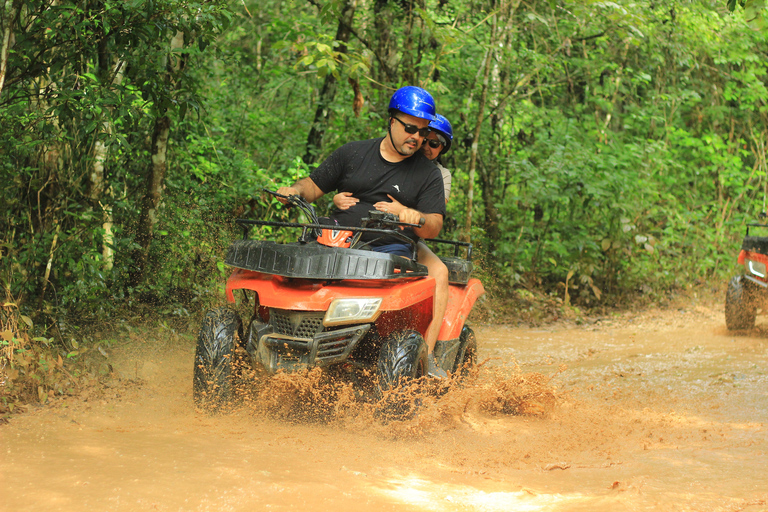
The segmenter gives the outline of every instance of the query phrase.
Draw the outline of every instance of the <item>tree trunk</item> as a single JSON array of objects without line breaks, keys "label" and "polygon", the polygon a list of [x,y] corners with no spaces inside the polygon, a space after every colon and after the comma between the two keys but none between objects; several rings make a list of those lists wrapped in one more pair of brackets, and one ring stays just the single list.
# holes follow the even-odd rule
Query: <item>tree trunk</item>
[{"label": "tree trunk", "polygon": [[489,80],[494,50],[496,44],[497,22],[497,16],[494,14],[491,18],[492,25],[489,43],[484,64],[483,79],[480,99],[478,104],[478,108],[475,128],[473,134],[470,156],[467,197],[467,212],[464,237],[465,241],[471,241],[472,211],[473,207],[474,185],[476,170],[478,149],[478,145],[482,126],[489,85]]},{"label": "tree trunk", "polygon": [[[98,205],[102,211],[103,222],[102,227],[104,231],[102,243],[102,260],[104,269],[109,270],[113,267],[114,261],[114,256],[112,248],[113,243],[112,222],[112,215],[111,204],[102,201],[107,189],[106,183],[104,178],[105,164],[108,152],[107,144],[98,139],[94,145],[93,156],[93,164],[90,177],[91,181],[90,198],[94,205]],[[111,130],[110,123],[104,123],[104,132],[108,134]]]},{"label": "tree trunk", "polygon": [[133,260],[135,265],[128,281],[132,287],[139,285],[143,280],[147,265],[149,248],[157,221],[157,210],[161,201],[164,181],[167,170],[167,149],[170,132],[170,119],[167,115],[156,120],[153,134],[151,164],[146,183],[145,194],[141,202],[141,209],[136,234],[136,243],[140,246],[134,251]]},{"label": "tree trunk", "polygon": [[10,47],[12,43],[12,26],[15,21],[18,10],[18,7],[13,0],[0,0],[3,6],[0,12],[0,95],[2,94],[7,68],[7,64]]},{"label": "tree trunk", "polygon": [[375,0],[374,5],[374,24],[376,36],[376,47],[375,52],[378,57],[377,59],[380,64],[379,73],[375,74],[375,81],[382,83],[390,83],[395,82],[395,75],[397,64],[397,48],[395,47],[396,41],[392,33],[393,20],[395,20],[392,10],[388,5],[388,0]]},{"label": "tree trunk", "polygon": [[[136,234],[136,242],[139,246],[133,253],[134,266],[129,276],[129,285],[135,287],[142,283],[146,274],[150,244],[153,238],[154,228],[157,223],[157,210],[161,202],[165,176],[167,171],[167,152],[170,133],[171,121],[167,111],[160,113],[156,119],[153,133],[151,151],[151,163],[146,183],[145,194],[141,202],[141,209]],[[169,55],[173,56],[174,51],[183,47],[184,39],[183,33],[179,32],[171,41]],[[178,70],[184,64],[181,59],[172,59],[169,67],[168,76],[169,87],[173,84],[171,73]]]},{"label": "tree trunk", "polygon": [[[103,230],[102,253],[103,268],[110,271],[114,264],[114,255],[113,246],[114,242],[112,208],[112,192],[105,179],[105,167],[108,154],[108,147],[103,141],[97,139],[94,145],[93,154],[93,164],[90,175],[91,182],[90,195],[93,206],[97,205],[101,208],[103,220],[102,225]],[[123,61],[118,61],[113,69],[109,66],[108,59],[100,58],[101,76],[105,83],[111,80],[111,86],[120,86],[123,76]],[[105,134],[111,134],[113,127],[111,122],[104,122],[103,129]]]},{"label": "tree trunk", "polygon": [[[303,159],[305,163],[309,164],[314,162],[322,147],[322,140],[331,112],[330,106],[335,97],[338,80],[331,72],[325,78],[316,110],[313,123],[309,132],[305,154]],[[346,53],[348,43],[351,33],[351,27],[357,5],[357,0],[347,0],[342,10],[335,39],[340,42],[339,53]]]},{"label": "tree trunk", "polygon": [[503,1],[500,7],[497,24],[503,28],[496,33],[500,40],[498,45],[492,45],[500,49],[499,59],[492,59],[491,82],[499,85],[488,101],[492,113],[490,117],[491,130],[490,137],[491,142],[488,153],[488,164],[478,166],[481,182],[484,213],[484,227],[488,241],[487,251],[492,254],[496,248],[496,244],[501,238],[499,227],[499,212],[496,206],[502,199],[507,181],[502,178],[497,162],[504,161],[497,156],[499,152],[504,145],[503,140],[504,127],[506,118],[506,104],[514,85],[510,83],[510,72],[502,64],[512,62],[512,59],[506,60],[504,52],[510,48],[512,39],[517,35],[514,25],[514,13],[519,4],[518,0],[514,6]]},{"label": "tree trunk", "polygon": [[[109,149],[103,141],[97,139],[93,147],[93,166],[91,170],[91,184],[90,197],[94,206],[98,204],[102,212],[102,222],[101,226],[104,231],[101,249],[102,262],[105,270],[111,270],[115,263],[115,254],[113,248],[115,237],[112,231],[113,222],[112,213],[112,190],[103,178]],[[122,62],[118,61],[115,66],[114,79],[111,85],[119,85],[123,82]],[[112,134],[112,122],[104,122],[104,134]],[[110,76],[108,72],[103,72],[102,76]]]},{"label": "tree trunk", "polygon": [[405,2],[401,3],[403,9],[407,10],[403,26],[402,35],[403,41],[401,50],[402,50],[401,66],[403,83],[417,85],[416,72],[414,64],[414,43],[413,38],[414,10],[413,0]]}]

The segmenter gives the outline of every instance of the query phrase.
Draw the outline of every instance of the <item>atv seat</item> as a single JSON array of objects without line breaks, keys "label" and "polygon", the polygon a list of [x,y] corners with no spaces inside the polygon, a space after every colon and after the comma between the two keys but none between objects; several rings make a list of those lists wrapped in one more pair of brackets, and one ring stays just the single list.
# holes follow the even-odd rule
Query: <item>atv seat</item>
[{"label": "atv seat", "polygon": [[468,283],[473,267],[472,262],[465,259],[453,257],[442,257],[441,260],[447,266],[449,273],[449,283],[454,284],[459,284],[463,285]]}]

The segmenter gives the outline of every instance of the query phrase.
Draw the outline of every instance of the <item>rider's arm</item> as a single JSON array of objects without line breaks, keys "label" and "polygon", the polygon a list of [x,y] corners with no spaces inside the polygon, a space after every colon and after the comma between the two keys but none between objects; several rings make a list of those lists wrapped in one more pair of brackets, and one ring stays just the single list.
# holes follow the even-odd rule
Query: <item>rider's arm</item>
[{"label": "rider's arm", "polygon": [[323,195],[324,193],[314,182],[311,178],[307,177],[301,179],[291,187],[280,187],[277,191],[277,193],[287,196],[292,195],[299,195],[309,202],[311,203]]},{"label": "rider's arm", "polygon": [[399,217],[400,221],[419,225],[421,217],[426,221],[421,228],[414,228],[415,234],[423,239],[434,238],[438,235],[443,225],[445,209],[444,184],[441,174],[436,166],[430,177],[428,184],[419,194],[415,208],[406,208],[400,212]]},{"label": "rider's arm", "polygon": [[399,221],[414,224],[419,224],[421,219],[425,220],[424,225],[420,228],[413,228],[414,232],[422,239],[434,238],[438,235],[443,225],[443,215],[438,213],[424,214],[412,208],[404,208],[399,215]]}]

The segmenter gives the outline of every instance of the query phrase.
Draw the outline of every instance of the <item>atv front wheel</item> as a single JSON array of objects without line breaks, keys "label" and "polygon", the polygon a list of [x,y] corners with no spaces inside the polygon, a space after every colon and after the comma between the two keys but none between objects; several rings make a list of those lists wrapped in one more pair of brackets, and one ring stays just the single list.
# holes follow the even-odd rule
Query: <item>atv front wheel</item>
[{"label": "atv front wheel", "polygon": [[756,314],[756,307],[753,287],[751,283],[745,279],[743,275],[739,275],[732,278],[727,287],[725,303],[725,315],[726,325],[729,330],[741,330],[753,328],[755,324]]},{"label": "atv front wheel", "polygon": [[382,400],[380,407],[380,412],[387,417],[410,417],[415,411],[418,400],[411,390],[407,388],[409,383],[425,375],[427,371],[427,346],[422,336],[416,331],[409,330],[393,333],[387,338],[381,348],[379,355],[377,370],[379,396]]},{"label": "atv front wheel", "polygon": [[469,369],[475,366],[477,355],[477,342],[473,331],[469,326],[464,326],[461,331],[459,347],[453,369],[453,373],[458,373],[460,377],[464,377],[469,373]]},{"label": "atv front wheel", "polygon": [[195,355],[193,377],[193,399],[198,406],[209,412],[216,412],[228,404],[232,397],[234,372],[233,370],[236,344],[238,339],[242,339],[242,323],[238,314],[229,307],[225,306],[210,310],[205,314],[199,334]]}]

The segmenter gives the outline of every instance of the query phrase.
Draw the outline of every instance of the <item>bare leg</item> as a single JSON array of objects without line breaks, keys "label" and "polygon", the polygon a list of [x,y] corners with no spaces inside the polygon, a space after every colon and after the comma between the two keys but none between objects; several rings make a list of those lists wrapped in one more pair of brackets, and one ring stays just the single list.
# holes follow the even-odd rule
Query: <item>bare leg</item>
[{"label": "bare leg", "polygon": [[421,241],[418,245],[418,261],[427,267],[429,275],[435,278],[436,284],[435,292],[433,302],[433,318],[426,332],[425,340],[427,344],[429,354],[433,352],[443,320],[447,306],[449,290],[448,275],[448,270],[445,264]]}]

